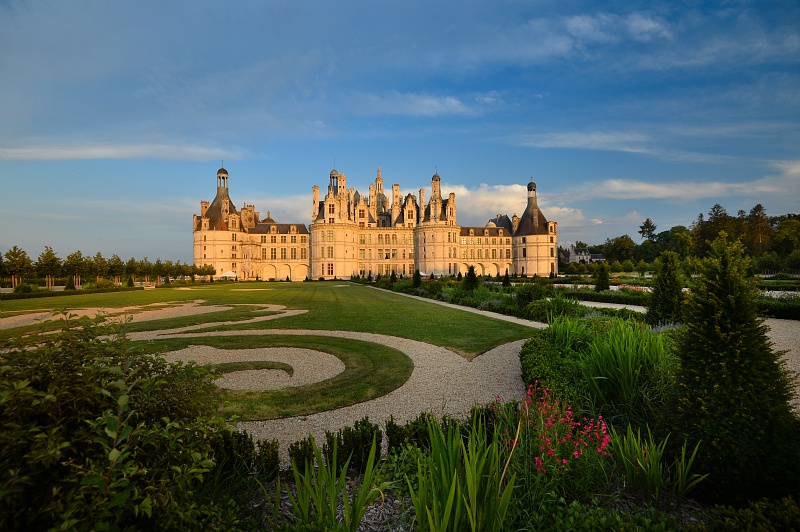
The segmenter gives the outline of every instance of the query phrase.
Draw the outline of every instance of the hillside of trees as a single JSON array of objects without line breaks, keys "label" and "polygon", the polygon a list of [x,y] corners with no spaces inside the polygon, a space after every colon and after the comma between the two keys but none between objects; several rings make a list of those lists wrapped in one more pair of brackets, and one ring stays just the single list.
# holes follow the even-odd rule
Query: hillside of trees
[{"label": "hillside of trees", "polygon": [[628,235],[607,239],[605,243],[592,246],[578,241],[575,247],[587,247],[591,253],[603,254],[609,264],[619,263],[626,266],[623,271],[639,270],[645,264],[650,264],[664,251],[674,251],[682,260],[691,257],[704,258],[709,251],[711,242],[723,231],[733,240],[740,240],[754,263],[756,273],[776,273],[781,272],[800,274],[800,214],[787,214],[769,217],[763,205],[757,204],[748,212],[741,210],[733,217],[719,204],[715,204],[706,215],[700,214],[689,228],[679,225],[658,233],[656,223],[648,217],[641,225],[639,234],[642,241],[639,245]]}]

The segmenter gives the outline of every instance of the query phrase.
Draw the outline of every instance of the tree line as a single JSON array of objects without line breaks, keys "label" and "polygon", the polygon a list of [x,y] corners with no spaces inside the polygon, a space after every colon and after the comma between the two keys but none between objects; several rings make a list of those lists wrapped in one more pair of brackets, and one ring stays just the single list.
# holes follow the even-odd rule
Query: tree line
[{"label": "tree line", "polygon": [[35,281],[42,279],[54,279],[72,277],[87,279],[125,279],[129,278],[149,280],[153,278],[170,277],[174,278],[213,275],[217,272],[211,265],[198,266],[158,258],[152,263],[147,257],[137,260],[133,257],[124,262],[116,253],[107,259],[99,251],[93,256],[83,255],[81,251],[75,251],[62,260],[49,245],[33,261],[26,251],[15,245],[0,257],[0,278],[15,278],[18,282]]},{"label": "tree line", "polygon": [[769,217],[763,205],[757,204],[748,212],[741,210],[734,216],[730,215],[722,205],[716,203],[710,210],[707,216],[701,213],[689,227],[679,225],[658,233],[657,226],[651,218],[647,217],[638,230],[642,240],[638,245],[628,234],[613,238],[600,245],[588,246],[582,242],[577,242],[575,247],[588,248],[590,253],[602,254],[608,263],[630,261],[638,270],[642,263],[651,263],[664,251],[675,252],[682,260],[690,257],[705,258],[710,250],[710,245],[723,231],[733,240],[739,240],[743,245],[746,253],[754,262],[755,270],[761,272],[800,271],[800,214],[787,214]]}]

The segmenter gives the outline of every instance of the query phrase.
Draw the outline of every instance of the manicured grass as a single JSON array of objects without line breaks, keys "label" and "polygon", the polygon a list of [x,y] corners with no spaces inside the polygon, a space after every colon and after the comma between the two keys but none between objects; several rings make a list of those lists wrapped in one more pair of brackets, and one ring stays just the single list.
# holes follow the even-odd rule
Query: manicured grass
[{"label": "manicured grass", "polygon": [[[218,313],[128,324],[129,331],[162,330],[166,328],[203,323],[209,323],[208,330],[219,331],[249,329],[303,329],[356,331],[391,335],[417,340],[451,349],[469,359],[504,343],[530,337],[531,329],[525,326],[510,323],[364,286],[343,281],[301,283],[274,283],[262,282],[197,284],[190,290],[164,289],[2,302],[4,311],[49,308],[75,308],[98,307],[111,311],[115,308],[161,302],[185,302],[201,299],[210,305],[253,305],[269,303],[283,305],[290,309],[306,309],[307,313],[262,322],[217,326],[213,323],[247,319],[249,310],[241,307]],[[0,338],[38,331],[39,325],[0,331]]]},{"label": "manicured grass", "polygon": [[257,370],[278,370],[286,372],[289,376],[293,375],[294,369],[291,365],[279,362],[271,361],[243,361],[239,362],[232,362],[216,364],[211,365],[215,372],[224,374],[238,371]]},{"label": "manicured grass", "polygon": [[397,350],[377,344],[335,337],[266,335],[262,336],[247,336],[184,338],[133,343],[146,345],[149,352],[161,352],[178,350],[193,345],[207,345],[222,349],[241,349],[271,347],[298,347],[326,352],[340,359],[346,365],[343,372],[327,380],[304,386],[261,392],[224,390],[222,413],[227,416],[236,416],[245,420],[271,419],[310,414],[342,407],[370,400],[386,394],[403,384],[411,374],[414,365],[406,355]]}]

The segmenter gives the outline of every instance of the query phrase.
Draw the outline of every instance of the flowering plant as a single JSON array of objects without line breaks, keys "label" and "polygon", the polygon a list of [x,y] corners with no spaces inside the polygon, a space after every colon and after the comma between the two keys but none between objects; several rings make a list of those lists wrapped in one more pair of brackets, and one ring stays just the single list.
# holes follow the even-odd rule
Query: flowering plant
[{"label": "flowering plant", "polygon": [[611,441],[607,425],[601,416],[595,419],[578,416],[571,407],[562,403],[550,395],[549,390],[541,388],[537,382],[528,388],[525,399],[521,402],[504,403],[499,399],[489,407],[496,424],[501,425],[500,433],[507,448],[513,451],[510,466],[524,485],[514,491],[515,498],[525,498],[515,504],[516,508],[535,512],[544,505],[559,499],[584,499],[606,482],[605,468],[611,456],[609,445]]}]

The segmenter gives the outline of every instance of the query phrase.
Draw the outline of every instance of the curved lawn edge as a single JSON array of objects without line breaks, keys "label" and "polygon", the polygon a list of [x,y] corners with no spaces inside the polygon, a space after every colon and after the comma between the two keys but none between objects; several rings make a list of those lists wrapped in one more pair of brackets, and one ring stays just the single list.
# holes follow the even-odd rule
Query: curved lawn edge
[{"label": "curved lawn edge", "polygon": [[249,335],[245,336],[212,336],[150,340],[145,344],[150,348],[155,347],[158,354],[186,348],[192,345],[206,345],[220,349],[248,349],[272,347],[298,347],[324,352],[341,359],[345,366],[344,371],[332,378],[308,385],[260,392],[225,390],[220,392],[224,403],[219,412],[225,416],[249,421],[275,419],[308,415],[332,410],[379,398],[402,386],[409,378],[415,366],[407,355],[396,349],[367,341],[344,338],[309,335]]}]

